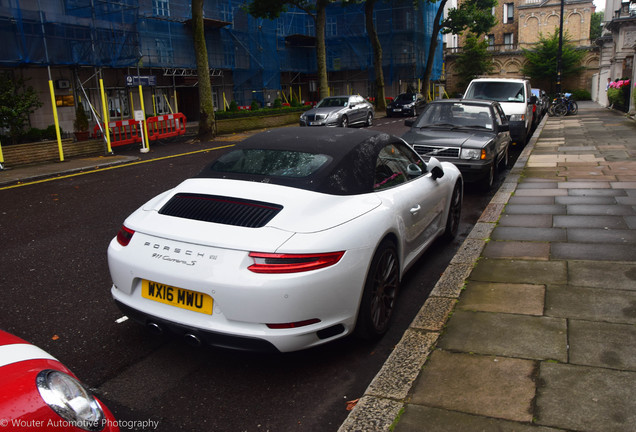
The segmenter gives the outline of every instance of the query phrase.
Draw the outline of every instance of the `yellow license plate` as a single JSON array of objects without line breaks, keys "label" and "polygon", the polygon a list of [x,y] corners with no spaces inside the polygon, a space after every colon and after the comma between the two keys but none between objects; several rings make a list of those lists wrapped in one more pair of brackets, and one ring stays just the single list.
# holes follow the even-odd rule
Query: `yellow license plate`
[{"label": "yellow license plate", "polygon": [[175,287],[146,280],[142,280],[142,297],[176,307],[206,314],[212,314],[213,304],[213,298],[206,294],[198,292]]}]

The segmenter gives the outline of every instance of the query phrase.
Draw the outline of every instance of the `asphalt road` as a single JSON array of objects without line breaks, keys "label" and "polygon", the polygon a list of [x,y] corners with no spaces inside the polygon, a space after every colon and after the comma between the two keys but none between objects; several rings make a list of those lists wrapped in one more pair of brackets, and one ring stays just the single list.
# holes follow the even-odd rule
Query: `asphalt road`
[{"label": "asphalt road", "polygon": [[[288,354],[268,355],[191,347],[179,340],[152,336],[142,327],[129,320],[122,320],[122,314],[114,305],[109,292],[111,283],[106,260],[106,247],[128,214],[152,197],[193,175],[222,152],[213,147],[232,145],[231,140],[209,143],[162,143],[151,147],[150,157],[186,154],[182,156],[150,160],[143,163],[4,190],[0,189],[0,292],[2,303],[0,327],[47,350],[73,370],[111,409],[121,422],[121,430],[196,431],[335,431],[347,416],[346,403],[360,397],[426,299],[430,291],[494,193],[486,194],[469,185],[466,189],[459,237],[451,243],[436,243],[405,276],[392,328],[380,342],[371,345],[349,337],[312,350]],[[400,135],[406,131],[403,119],[378,119],[372,128]],[[520,149],[511,151],[511,165]],[[144,426],[139,422],[158,422]],[[121,150],[133,154],[136,149]]]}]

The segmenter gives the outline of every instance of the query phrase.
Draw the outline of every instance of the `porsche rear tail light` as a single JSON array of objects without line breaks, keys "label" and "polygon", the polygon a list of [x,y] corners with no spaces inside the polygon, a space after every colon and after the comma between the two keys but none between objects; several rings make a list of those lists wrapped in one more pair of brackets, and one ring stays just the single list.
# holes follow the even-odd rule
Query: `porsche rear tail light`
[{"label": "porsche rear tail light", "polygon": [[344,254],[344,250],[339,252],[335,252],[315,254],[287,254],[265,253],[252,252],[248,255],[254,259],[254,263],[247,268],[254,273],[294,273],[314,270],[330,266],[336,264]]},{"label": "porsche rear tail light", "polygon": [[117,235],[117,242],[123,246],[127,246],[131,240],[135,232],[131,230],[124,226],[122,226]]}]

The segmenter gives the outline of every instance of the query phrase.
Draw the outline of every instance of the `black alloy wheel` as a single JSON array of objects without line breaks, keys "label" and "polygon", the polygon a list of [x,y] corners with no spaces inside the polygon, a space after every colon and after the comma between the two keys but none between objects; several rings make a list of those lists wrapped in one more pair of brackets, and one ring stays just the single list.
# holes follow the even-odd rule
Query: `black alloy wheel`
[{"label": "black alloy wheel", "polygon": [[399,286],[399,262],[395,245],[392,241],[384,239],[378,248],[372,260],[363,293],[356,324],[355,332],[358,337],[367,340],[377,340],[388,330],[394,307]]},{"label": "black alloy wheel", "polygon": [[348,118],[347,116],[343,116],[341,120],[341,122],[340,126],[344,128],[347,128],[349,124]]},{"label": "black alloy wheel", "polygon": [[369,112],[367,115],[366,125],[368,126],[372,126],[373,122],[373,113]]}]

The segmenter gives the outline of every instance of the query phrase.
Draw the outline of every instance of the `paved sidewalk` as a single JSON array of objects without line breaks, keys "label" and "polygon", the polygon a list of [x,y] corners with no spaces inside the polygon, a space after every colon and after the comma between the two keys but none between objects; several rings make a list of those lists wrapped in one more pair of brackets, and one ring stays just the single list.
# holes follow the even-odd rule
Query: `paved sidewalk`
[{"label": "paved sidewalk", "polygon": [[386,431],[393,427],[396,432],[523,431],[636,432],[636,121],[591,102],[583,102],[577,116],[545,119],[504,183],[441,278],[410,328],[342,426],[339,431]]}]

